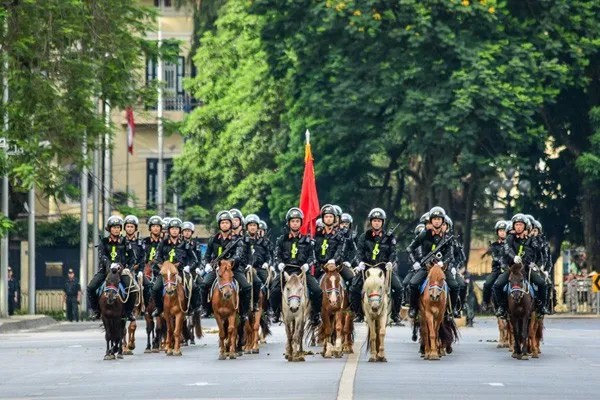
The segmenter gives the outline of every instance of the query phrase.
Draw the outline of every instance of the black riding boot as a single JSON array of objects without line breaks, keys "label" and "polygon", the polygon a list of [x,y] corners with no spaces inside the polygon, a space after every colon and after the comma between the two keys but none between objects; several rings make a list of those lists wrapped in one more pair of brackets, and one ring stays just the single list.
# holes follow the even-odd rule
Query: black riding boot
[{"label": "black riding boot", "polygon": [[133,314],[133,310],[135,306],[135,297],[132,295],[130,295],[128,300],[127,301],[124,305],[124,309],[126,318],[130,321],[134,321],[136,320]]},{"label": "black riding boot", "polygon": [[391,318],[394,323],[399,324],[400,322],[400,313],[402,301],[401,294],[393,293],[392,294],[392,313]]},{"label": "black riding boot", "polygon": [[414,288],[409,289],[410,295],[410,304],[409,317],[414,319],[417,315],[418,311],[419,295],[420,295],[419,291],[414,289]]},{"label": "black riding boot", "polygon": [[92,313],[91,313],[90,317],[92,320],[99,319],[100,317],[100,313],[99,309],[98,298],[95,292],[95,291],[88,290],[87,294],[88,304],[90,309]]}]

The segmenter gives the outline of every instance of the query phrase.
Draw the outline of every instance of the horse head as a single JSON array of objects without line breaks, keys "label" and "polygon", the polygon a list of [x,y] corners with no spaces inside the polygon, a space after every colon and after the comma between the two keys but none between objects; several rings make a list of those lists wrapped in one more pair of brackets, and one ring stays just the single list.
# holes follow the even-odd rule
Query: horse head
[{"label": "horse head", "polygon": [[234,281],[233,267],[234,265],[233,261],[229,260],[221,259],[219,263],[217,270],[218,276],[218,288],[223,296],[223,298],[227,300],[231,298],[235,292]]},{"label": "horse head", "polygon": [[331,307],[335,307],[342,306],[341,302],[343,302],[343,292],[342,281],[341,276],[335,267],[333,270],[327,270],[327,271],[322,281],[322,289],[324,293],[325,293]]},{"label": "horse head", "polygon": [[104,295],[107,300],[107,304],[112,305],[118,297],[119,290],[119,286],[121,279],[121,267],[119,264],[113,263],[107,273],[105,281]]},{"label": "horse head", "polygon": [[442,294],[445,290],[445,274],[443,270],[443,265],[441,262],[432,264],[428,269],[428,289],[429,297],[432,302],[436,302],[440,300]]},{"label": "horse head", "polygon": [[169,296],[173,296],[176,292],[179,281],[178,276],[179,278],[177,267],[172,263],[168,261],[164,261],[162,265],[160,272],[161,276],[162,276],[165,289],[165,293]]},{"label": "horse head", "polygon": [[368,305],[371,310],[371,312],[377,314],[383,306],[385,287],[385,275],[383,270],[379,268],[371,268],[366,271],[364,286],[364,292],[367,297]]},{"label": "horse head", "polygon": [[299,275],[293,274],[291,275],[284,271],[285,281],[285,299],[289,309],[292,313],[296,313],[300,309],[303,300],[305,296],[305,292],[304,271]]},{"label": "horse head", "polygon": [[525,285],[525,279],[523,273],[523,268],[522,264],[515,264],[510,267],[509,280],[510,293],[510,297],[512,297],[516,304],[519,304],[523,298],[526,292]]}]

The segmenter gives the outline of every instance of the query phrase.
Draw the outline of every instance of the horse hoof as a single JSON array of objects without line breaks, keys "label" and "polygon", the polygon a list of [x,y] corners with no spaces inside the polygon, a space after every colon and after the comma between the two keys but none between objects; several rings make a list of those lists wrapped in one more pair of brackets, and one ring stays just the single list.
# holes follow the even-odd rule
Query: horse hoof
[{"label": "horse hoof", "polygon": [[371,356],[368,361],[369,362],[375,362],[377,361],[375,357],[373,356]]},{"label": "horse hoof", "polygon": [[109,355],[105,355],[104,358],[104,360],[112,360],[114,356]]},{"label": "horse hoof", "polygon": [[232,353],[229,357],[229,359],[233,360],[237,358],[236,354],[234,353]]},{"label": "horse hoof", "polygon": [[126,350],[122,353],[125,355],[133,355],[133,351],[129,350]]},{"label": "horse hoof", "polygon": [[299,362],[305,362],[305,360],[304,356],[299,356],[295,358],[294,361]]},{"label": "horse hoof", "polygon": [[254,354],[259,354],[260,352],[260,350],[258,349],[253,349],[251,353]]},{"label": "horse hoof", "polygon": [[532,356],[530,357],[535,358],[539,358],[539,354],[532,354]]},{"label": "horse hoof", "polygon": [[116,358],[119,359],[123,359],[123,355],[121,354],[117,354]]},{"label": "horse hoof", "polygon": [[331,354],[323,354],[323,358],[329,359],[333,358]]},{"label": "horse hoof", "polygon": [[158,349],[153,349],[152,348],[151,353],[158,353],[161,351]]},{"label": "horse hoof", "polygon": [[135,348],[135,344],[131,344],[128,346],[129,350],[133,351]]},{"label": "horse hoof", "polygon": [[529,360],[529,356],[524,354],[525,355],[523,355],[518,359],[523,360]]},{"label": "horse hoof", "polygon": [[152,353],[152,350],[150,348],[146,348],[144,351],[145,354]]},{"label": "horse hoof", "polygon": [[513,352],[511,356],[511,357],[516,359],[520,357],[519,356],[518,354]]},{"label": "horse hoof", "polygon": [[245,354],[252,354],[252,350],[247,350],[246,349]]},{"label": "horse hoof", "polygon": [[183,348],[184,347],[187,347],[189,345],[187,344],[189,343],[186,342],[182,343]]},{"label": "horse hoof", "polygon": [[334,353],[334,357],[337,358],[342,358],[342,354],[343,354],[341,351],[339,352]]},{"label": "horse hoof", "polygon": [[173,356],[173,351],[169,350],[170,351],[166,351],[166,355],[169,356]]},{"label": "horse hoof", "polygon": [[381,356],[383,357],[378,357],[377,360],[379,362],[387,362],[387,360],[385,356]]},{"label": "horse hoof", "polygon": [[194,340],[191,340],[190,343],[190,345],[195,345],[196,344]]},{"label": "horse hoof", "polygon": [[450,346],[449,345],[446,349],[446,353],[448,354],[452,354],[453,352],[453,348]]},{"label": "horse hoof", "polygon": [[173,354],[173,356],[182,356],[182,352],[180,351],[174,351]]},{"label": "horse hoof", "polygon": [[498,348],[503,348],[504,346],[505,345],[499,344],[495,347]]},{"label": "horse hoof", "polygon": [[226,356],[223,354],[219,354],[218,360],[226,360]]}]

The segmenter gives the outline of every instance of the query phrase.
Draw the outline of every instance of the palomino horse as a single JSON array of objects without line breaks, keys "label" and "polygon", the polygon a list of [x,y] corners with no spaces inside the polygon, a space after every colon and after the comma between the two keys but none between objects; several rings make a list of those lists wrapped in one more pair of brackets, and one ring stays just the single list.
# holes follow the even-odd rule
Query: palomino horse
[{"label": "palomino horse", "polygon": [[322,311],[321,309],[322,320],[317,331],[319,342],[322,342],[324,346],[322,354],[324,358],[341,357],[344,352],[351,353],[353,350],[353,323],[351,315],[348,311],[349,301],[346,294],[342,278],[335,264],[328,264],[323,266],[325,273],[320,281],[320,286],[323,292]]},{"label": "palomino horse", "polygon": [[163,278],[165,292],[163,297],[164,301],[163,314],[167,327],[167,335],[165,348],[167,356],[181,356],[181,337],[186,313],[189,307],[189,296],[185,295],[184,283],[182,278],[179,274],[176,266],[170,262],[165,261],[162,266],[160,272]]},{"label": "palomino horse", "polygon": [[512,357],[521,360],[528,360],[528,339],[530,318],[533,310],[533,300],[528,285],[523,274],[523,267],[520,263],[510,266],[509,283],[508,312],[513,331],[514,341],[514,349]]},{"label": "palomino horse", "polygon": [[[143,277],[137,277],[137,284],[133,283],[136,281],[129,269],[124,269],[121,273],[128,276],[131,283],[128,289],[128,294],[125,303],[129,300],[130,296],[133,296],[134,306],[133,313],[136,318],[142,314],[143,304],[143,298],[142,294],[143,290]],[[123,335],[123,351],[124,355],[133,355],[133,351],[135,348],[135,332],[137,328],[137,324],[135,320],[130,322]]]},{"label": "palomino horse", "polygon": [[387,362],[385,355],[384,342],[388,320],[390,312],[390,299],[389,290],[391,277],[389,276],[390,270],[386,276],[382,269],[376,266],[373,266],[366,270],[363,290],[362,305],[366,322],[369,328],[367,340],[367,350],[370,349],[371,355],[368,362]]},{"label": "palomino horse", "polygon": [[[249,316],[244,325],[244,335],[245,339],[243,348],[246,354],[259,354],[259,345],[261,338],[261,329],[263,337],[271,334],[269,323],[269,321],[265,313],[266,309],[267,300],[262,290],[259,292],[258,309],[250,312]],[[254,273],[253,269],[247,272],[247,279],[251,286],[254,278]],[[255,303],[254,298],[251,298],[251,304]]]},{"label": "palomino horse", "polygon": [[284,271],[283,274],[285,278],[285,286],[282,285],[283,294],[282,297],[282,312],[283,320],[285,325],[287,338],[286,353],[285,357],[290,362],[301,362],[305,361],[303,347],[303,340],[306,322],[310,311],[310,306],[308,302],[305,272],[298,274],[290,274]]},{"label": "palomino horse", "polygon": [[225,360],[229,356],[230,359],[236,359],[237,329],[237,317],[239,306],[239,290],[234,278],[233,271],[234,262],[230,260],[225,260],[221,259],[217,271],[217,276],[216,285],[212,291],[211,300],[213,312],[219,331],[219,360]]},{"label": "palomino horse", "polygon": [[122,342],[125,323],[122,317],[123,311],[123,302],[119,292],[120,278],[121,267],[117,264],[112,264],[107,274],[104,290],[99,300],[99,305],[105,332],[106,348],[106,353],[103,360],[113,360],[117,358],[123,359],[122,348]]},{"label": "palomino horse", "polygon": [[428,267],[429,271],[427,276],[425,289],[421,295],[419,303],[421,338],[425,360],[439,360],[442,355],[440,333],[447,305],[447,288],[445,280],[445,274],[440,263],[435,263]]}]

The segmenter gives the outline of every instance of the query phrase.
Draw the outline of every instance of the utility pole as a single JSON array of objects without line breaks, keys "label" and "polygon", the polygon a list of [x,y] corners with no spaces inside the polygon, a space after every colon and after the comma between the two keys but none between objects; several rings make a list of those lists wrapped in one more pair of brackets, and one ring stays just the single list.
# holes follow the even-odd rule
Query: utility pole
[{"label": "utility pole", "polygon": [[104,212],[103,212],[105,220],[109,218],[111,214],[111,210],[110,203],[112,183],[111,168],[111,151],[110,147],[111,141],[110,132],[108,131],[110,128],[110,113],[111,111],[109,103],[105,100],[104,104],[105,118],[105,122],[107,129],[104,140]]},{"label": "utility pole", "polygon": [[[7,231],[6,234],[1,238],[0,245],[0,317],[8,317],[8,269],[9,235]],[[1,203],[2,213],[7,219],[9,216],[8,200],[9,196],[8,171],[8,156],[6,153],[6,146],[8,146],[8,138],[4,138],[3,143],[5,147],[5,159],[6,163],[2,179],[2,194]],[[3,71],[3,104],[7,105],[9,100],[8,79],[7,75],[8,69],[8,62],[4,56]],[[8,120],[8,112],[5,110],[3,125],[4,132],[7,132],[9,127]],[[6,21],[4,27],[6,32],[7,26]]]},{"label": "utility pole", "polygon": [[81,195],[80,199],[81,207],[80,234],[80,270],[79,274],[80,284],[82,290],[81,307],[82,310],[87,310],[86,300],[87,300],[85,287],[87,287],[88,275],[88,222],[87,218],[88,214],[88,183],[87,150],[87,139],[85,131],[84,134],[82,144],[82,150],[83,166],[80,177],[80,185]]},{"label": "utility pole", "polygon": [[160,53],[162,42],[162,27],[161,22],[163,10],[163,0],[159,0],[158,31],[158,46],[159,50],[158,55],[157,77],[158,82],[157,86],[158,90],[157,117],[158,139],[158,151],[157,174],[157,192],[156,201],[158,213],[161,217],[165,217],[165,212],[164,205],[165,201],[164,196],[164,185],[163,134],[163,92],[162,88],[163,68],[163,62]]},{"label": "utility pole", "polygon": [[93,250],[93,262],[94,274],[96,271],[99,263],[98,254],[96,250],[100,242],[99,216],[100,210],[99,202],[100,200],[100,185],[102,181],[100,177],[100,140],[98,139],[94,147],[93,156],[93,170],[94,182],[92,194],[93,200],[93,242],[94,249]]},{"label": "utility pole", "polygon": [[35,314],[36,298],[36,290],[35,245],[35,184],[32,184],[28,194],[28,204],[29,208],[28,221],[28,246],[29,268],[28,306],[28,314],[33,315]]}]

